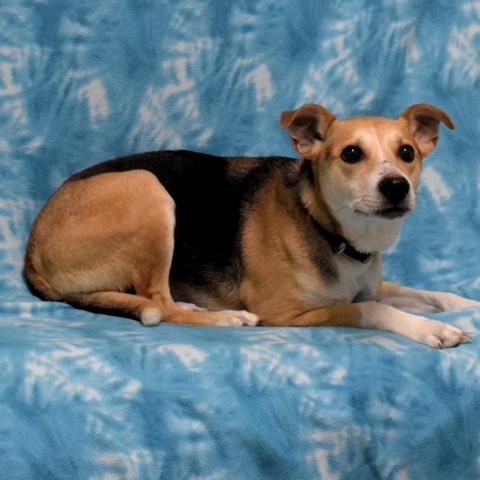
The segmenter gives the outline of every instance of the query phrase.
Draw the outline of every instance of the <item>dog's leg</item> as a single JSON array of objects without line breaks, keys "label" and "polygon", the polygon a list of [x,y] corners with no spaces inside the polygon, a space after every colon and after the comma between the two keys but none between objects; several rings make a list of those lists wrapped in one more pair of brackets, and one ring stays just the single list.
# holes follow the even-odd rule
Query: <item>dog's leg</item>
[{"label": "dog's leg", "polygon": [[152,326],[160,324],[162,320],[162,311],[156,303],[149,299],[139,295],[125,293],[112,291],[100,291],[96,292],[86,293],[77,292],[79,293],[63,294],[62,300],[74,306],[90,309],[97,309],[103,312],[117,314],[138,319],[146,326]]},{"label": "dog's leg", "polygon": [[191,324],[196,325],[223,326],[231,326],[235,327],[248,326],[257,326],[260,320],[258,316],[244,310],[232,310],[210,311],[189,310],[182,307],[179,307],[166,313],[164,318],[166,322]]},{"label": "dog's leg", "polygon": [[404,312],[391,306],[370,301],[356,304],[340,304],[313,310],[296,315],[291,313],[288,319],[284,317],[285,323],[294,326],[329,326],[354,327],[384,330],[399,334],[434,348],[454,347],[461,343],[471,342],[471,338],[465,333],[453,326],[445,323]]},{"label": "dog's leg", "polygon": [[[139,317],[143,325],[148,326],[158,325],[159,319],[166,322],[199,325],[224,326],[256,326],[259,322],[259,317],[249,312],[242,310],[232,310],[208,311],[192,303],[174,302],[171,296],[169,281],[169,276],[174,248],[174,230],[175,220],[173,209],[162,214],[152,225],[164,225],[157,232],[150,232],[149,238],[156,239],[150,249],[150,257],[156,261],[151,267],[151,274],[145,277],[137,283],[136,288],[137,293],[151,299],[158,308],[145,308]],[[169,221],[165,222],[166,217]]]},{"label": "dog's leg", "polygon": [[245,311],[226,310],[210,312],[193,304],[177,303],[172,302],[167,306],[165,302],[159,302],[139,295],[110,291],[102,291],[100,292],[65,294],[62,300],[75,306],[115,313],[138,319],[145,326],[157,326],[162,322],[183,323],[197,325],[228,326],[256,326],[260,319],[255,315]]},{"label": "dog's leg", "polygon": [[480,302],[464,298],[455,294],[443,292],[436,292],[411,288],[387,282],[383,282],[376,298],[378,302],[395,307],[402,310],[417,312],[434,312],[456,310],[471,308],[480,308]]}]

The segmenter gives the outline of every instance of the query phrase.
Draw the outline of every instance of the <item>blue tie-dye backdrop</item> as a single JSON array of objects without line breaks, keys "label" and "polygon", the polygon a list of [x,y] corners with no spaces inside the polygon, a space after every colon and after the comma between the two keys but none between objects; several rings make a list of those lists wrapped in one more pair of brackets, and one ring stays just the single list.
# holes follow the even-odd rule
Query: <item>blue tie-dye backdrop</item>
[{"label": "blue tie-dye backdrop", "polygon": [[412,103],[429,102],[446,110],[458,125],[455,131],[442,130],[438,149],[426,160],[418,209],[407,221],[399,242],[384,256],[387,278],[414,286],[451,291],[480,299],[480,94],[480,2],[476,1],[381,0],[346,1],[294,0],[127,0],[79,1],[57,0],[2,0],[0,4],[0,477],[11,479],[203,479],[208,480],[265,479],[478,479],[480,470],[480,312],[475,310],[433,315],[471,332],[474,342],[449,351],[436,351],[388,333],[342,329],[226,329],[165,325],[150,330],[128,320],[82,312],[62,304],[42,303],[28,292],[21,276],[23,251],[30,225],[39,208],[66,177],[83,167],[117,155],[155,149],[187,148],[218,154],[293,155],[286,133],[278,129],[278,113],[311,102],[321,103],[340,117],[364,113],[395,116]]}]

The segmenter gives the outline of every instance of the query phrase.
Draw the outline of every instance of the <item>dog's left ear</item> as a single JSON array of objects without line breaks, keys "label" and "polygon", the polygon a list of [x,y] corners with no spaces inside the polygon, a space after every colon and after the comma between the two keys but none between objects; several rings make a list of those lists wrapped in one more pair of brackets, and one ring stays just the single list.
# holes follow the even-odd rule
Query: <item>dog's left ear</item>
[{"label": "dog's left ear", "polygon": [[406,109],[399,117],[406,120],[413,135],[423,156],[428,155],[435,147],[438,141],[440,122],[443,122],[449,129],[454,129],[455,126],[449,115],[442,110],[434,106],[426,104],[415,104]]},{"label": "dog's left ear", "polygon": [[330,126],[336,117],[325,108],[316,104],[311,103],[298,108],[297,110],[282,112],[280,116],[280,127],[289,131],[290,136],[293,147],[305,158],[309,159],[313,159],[315,152],[315,148],[323,141]]}]

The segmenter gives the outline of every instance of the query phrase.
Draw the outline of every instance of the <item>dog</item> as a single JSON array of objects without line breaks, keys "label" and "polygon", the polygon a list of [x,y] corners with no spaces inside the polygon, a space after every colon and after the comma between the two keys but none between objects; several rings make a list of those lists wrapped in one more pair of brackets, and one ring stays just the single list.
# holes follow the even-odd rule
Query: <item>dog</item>
[{"label": "dog", "polygon": [[386,330],[438,349],[472,341],[468,334],[451,325],[410,313],[428,312],[479,307],[480,303],[449,293],[417,290],[382,281],[381,251],[395,243],[403,220],[414,209],[423,159],[436,147],[441,123],[453,130],[453,120],[438,107],[421,103],[408,107],[397,119],[369,116],[339,119],[321,105],[309,104],[280,114],[280,126],[289,132],[291,143],[301,157],[220,157],[187,151],[146,152],[107,161],[81,171],[69,178],[43,207],[32,226],[25,257],[25,276],[32,290],[43,299],[64,302],[83,308],[111,312],[139,320],[144,326],[156,326],[162,321],[200,325],[255,326],[260,323],[267,326],[342,326]]}]

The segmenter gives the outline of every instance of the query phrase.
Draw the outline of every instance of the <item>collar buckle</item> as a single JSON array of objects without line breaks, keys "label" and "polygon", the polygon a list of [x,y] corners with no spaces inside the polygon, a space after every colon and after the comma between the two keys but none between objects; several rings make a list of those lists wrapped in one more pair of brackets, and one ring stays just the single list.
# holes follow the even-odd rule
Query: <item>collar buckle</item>
[{"label": "collar buckle", "polygon": [[333,245],[331,246],[333,251],[335,255],[339,255],[344,253],[347,246],[346,242],[342,242],[337,245]]}]

